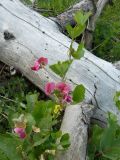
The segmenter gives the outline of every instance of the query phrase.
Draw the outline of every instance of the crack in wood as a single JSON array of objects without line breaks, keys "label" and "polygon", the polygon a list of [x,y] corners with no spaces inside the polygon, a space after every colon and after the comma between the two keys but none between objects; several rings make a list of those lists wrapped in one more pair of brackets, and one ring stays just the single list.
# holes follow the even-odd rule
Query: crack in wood
[{"label": "crack in wood", "polygon": [[94,94],[93,98],[94,97],[97,107],[97,108],[101,109],[100,108],[97,101],[96,96],[97,91],[97,87],[96,83],[94,83],[94,87],[95,89]]},{"label": "crack in wood", "polygon": [[105,76],[106,75],[110,78],[116,82],[120,85],[120,82],[119,82],[115,79],[112,77],[106,72],[95,63],[86,57],[84,57],[84,58],[93,64],[98,68],[103,71],[104,74],[105,72]]},{"label": "crack in wood", "polygon": [[91,117],[91,121],[94,125],[94,122],[97,122],[97,124],[104,128],[107,126],[107,121],[103,121],[102,119],[99,119],[95,117]]}]

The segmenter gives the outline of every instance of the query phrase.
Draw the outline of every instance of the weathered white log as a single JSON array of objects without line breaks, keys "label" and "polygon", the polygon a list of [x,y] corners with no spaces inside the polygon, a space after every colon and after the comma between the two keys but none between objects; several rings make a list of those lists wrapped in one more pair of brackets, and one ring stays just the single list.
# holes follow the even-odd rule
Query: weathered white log
[{"label": "weathered white log", "polygon": [[[57,82],[61,79],[56,75],[46,66],[46,70],[41,70],[37,72],[32,71],[31,67],[36,59],[42,56],[48,57],[49,64],[53,64],[60,60],[62,61],[67,59],[69,55],[67,55],[71,40],[60,32],[58,26],[54,22],[49,19],[42,16],[37,13],[26,7],[21,3],[17,0],[1,0],[0,3],[0,60],[10,65],[12,65],[19,70],[30,80],[42,90],[44,91],[44,87],[46,82],[51,81]],[[120,90],[120,71],[116,69],[113,65],[107,62],[96,57],[86,50],[85,51],[85,55],[81,60],[77,60],[73,62],[66,76],[67,81],[74,88],[76,84],[83,84],[86,89],[86,97],[85,101],[93,103],[96,108],[93,118],[104,123],[103,112],[111,111],[119,116],[119,112],[117,110],[113,101],[113,97],[116,91]],[[75,114],[74,117],[74,123],[76,127],[79,124],[75,120]],[[68,124],[69,119],[64,121],[70,128],[69,122]],[[78,44],[74,42],[74,48],[77,48]],[[68,107],[66,114],[67,116],[70,111]],[[78,117],[77,112],[75,112],[77,118]]]},{"label": "weathered white log", "polygon": [[94,107],[91,105],[82,103],[78,105],[73,105],[67,107],[66,110],[63,120],[62,124],[61,129],[63,133],[69,133],[70,135],[70,141],[72,142],[68,150],[64,152],[62,151],[61,153],[60,150],[57,154],[56,160],[85,160],[86,158],[86,150],[88,135],[88,124],[89,126],[91,115],[92,117]]}]

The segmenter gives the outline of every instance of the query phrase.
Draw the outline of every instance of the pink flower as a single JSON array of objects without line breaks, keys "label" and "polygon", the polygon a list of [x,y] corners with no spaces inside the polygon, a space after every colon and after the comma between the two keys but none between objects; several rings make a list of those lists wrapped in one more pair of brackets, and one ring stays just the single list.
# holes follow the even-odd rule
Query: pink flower
[{"label": "pink flower", "polygon": [[36,60],[33,67],[31,67],[32,70],[37,71],[41,68],[42,68],[46,65],[48,64],[48,59],[43,57],[41,57],[37,60]]},{"label": "pink flower", "polygon": [[23,139],[26,137],[25,129],[23,128],[14,128],[14,132],[19,135],[20,138]]},{"label": "pink flower", "polygon": [[71,87],[67,84],[63,82],[60,82],[56,84],[56,90],[58,90],[64,95],[68,95],[71,91]]},{"label": "pink flower", "polygon": [[40,69],[40,65],[38,61],[39,60],[36,60],[33,67],[31,67],[32,70],[37,71]]},{"label": "pink flower", "polygon": [[39,64],[42,65],[47,65],[48,63],[48,59],[44,57],[42,57],[38,59]]},{"label": "pink flower", "polygon": [[71,103],[72,101],[72,96],[68,95],[65,95],[63,98],[63,102]]},{"label": "pink flower", "polygon": [[55,83],[53,82],[48,82],[45,86],[45,93],[48,95],[52,94],[55,88]]}]

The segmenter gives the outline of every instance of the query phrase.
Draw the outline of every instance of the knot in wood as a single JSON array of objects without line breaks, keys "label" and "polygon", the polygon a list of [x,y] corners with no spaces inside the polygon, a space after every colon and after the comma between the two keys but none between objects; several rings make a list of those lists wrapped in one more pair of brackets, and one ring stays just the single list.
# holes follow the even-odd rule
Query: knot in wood
[{"label": "knot in wood", "polygon": [[4,39],[7,40],[14,40],[15,38],[15,36],[7,30],[5,30],[4,33]]}]

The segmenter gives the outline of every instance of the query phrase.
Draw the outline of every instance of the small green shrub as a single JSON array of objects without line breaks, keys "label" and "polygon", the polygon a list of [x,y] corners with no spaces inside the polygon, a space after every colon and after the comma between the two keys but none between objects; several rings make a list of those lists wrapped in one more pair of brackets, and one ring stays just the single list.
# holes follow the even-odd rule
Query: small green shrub
[{"label": "small green shrub", "polygon": [[108,5],[105,9],[101,17],[98,19],[96,27],[94,34],[94,45],[93,43],[94,47],[92,47],[97,49],[94,49],[94,54],[95,54],[100,57],[106,60],[113,62],[119,60],[120,60],[120,1],[116,0],[113,0],[113,5]]},{"label": "small green shrub", "polygon": [[77,1],[75,0],[38,0],[37,5],[38,7],[43,8],[49,9],[52,10],[54,15],[56,15],[63,12],[65,10],[71,5]]},{"label": "small green shrub", "polygon": [[[44,10],[43,11],[42,13],[46,16],[56,16],[56,15],[61,13],[71,6],[73,4],[79,0],[37,0],[35,4],[35,8],[36,7]],[[23,2],[27,4],[31,4],[31,1],[29,0],[20,0]]]},{"label": "small green shrub", "polygon": [[88,146],[88,150],[89,160],[119,160],[120,158],[120,126],[118,124],[118,120],[117,122],[116,116],[110,113],[108,115],[108,123],[107,128],[104,129],[99,127],[100,126],[94,125],[92,128],[92,135],[89,139]]},{"label": "small green shrub", "polygon": [[[120,160],[120,124],[116,116],[117,115],[111,114],[113,113],[108,113],[108,123],[106,128],[102,128],[96,125],[92,126],[91,129],[88,144],[88,160]],[[120,92],[116,92],[116,93],[114,97],[114,102],[119,111],[120,111]]]}]

